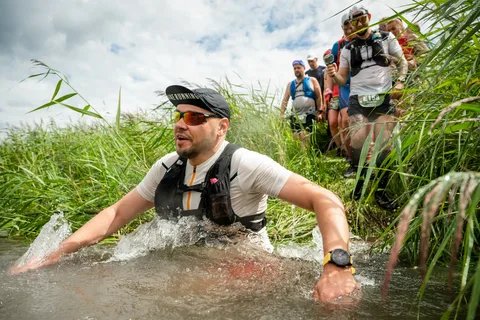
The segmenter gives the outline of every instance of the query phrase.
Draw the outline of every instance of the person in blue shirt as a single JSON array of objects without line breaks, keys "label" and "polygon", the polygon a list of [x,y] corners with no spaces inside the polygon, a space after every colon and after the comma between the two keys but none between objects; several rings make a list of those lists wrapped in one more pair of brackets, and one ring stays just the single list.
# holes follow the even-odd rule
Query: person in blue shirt
[{"label": "person in blue shirt", "polygon": [[[355,169],[351,164],[351,152],[350,141],[348,133],[349,121],[348,112],[348,108],[350,92],[350,79],[348,78],[345,84],[341,85],[335,84],[333,80],[326,73],[325,89],[324,93],[325,99],[329,109],[328,114],[329,125],[335,142],[347,159],[350,165],[344,175],[347,178],[353,177],[355,173]],[[331,52],[334,58],[334,63],[338,68],[341,50],[345,47],[354,36],[348,12],[341,17],[341,25],[343,32],[342,38],[334,43]]]}]

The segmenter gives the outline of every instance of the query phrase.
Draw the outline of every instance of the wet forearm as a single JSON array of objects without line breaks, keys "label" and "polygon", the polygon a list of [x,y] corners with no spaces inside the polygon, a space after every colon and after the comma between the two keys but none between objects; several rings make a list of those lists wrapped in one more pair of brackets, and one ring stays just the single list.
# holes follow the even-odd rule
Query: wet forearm
[{"label": "wet forearm", "polygon": [[90,220],[62,243],[59,248],[59,251],[63,254],[71,253],[77,251],[82,248],[96,243],[102,240],[106,237],[112,234],[122,227],[123,223],[118,217],[113,207],[109,207],[103,210]]},{"label": "wet forearm", "polygon": [[333,193],[328,190],[322,188],[322,196],[318,198],[314,205],[314,210],[316,213],[317,222],[321,232],[323,240],[324,252],[325,253],[337,248],[341,248],[348,251],[349,232],[349,228],[344,211],[343,205],[339,198]]}]

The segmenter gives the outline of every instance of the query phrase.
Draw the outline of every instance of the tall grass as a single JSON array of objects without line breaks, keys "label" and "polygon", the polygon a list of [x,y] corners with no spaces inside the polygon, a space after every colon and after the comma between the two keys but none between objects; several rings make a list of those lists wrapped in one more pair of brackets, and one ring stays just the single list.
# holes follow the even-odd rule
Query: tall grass
[{"label": "tall grass", "polygon": [[[11,236],[34,237],[54,211],[63,211],[76,229],[101,209],[111,204],[139,183],[152,164],[163,155],[174,150],[172,127],[169,116],[172,106],[161,99],[160,107],[143,114],[119,116],[120,106],[114,126],[99,113],[95,113],[96,123],[92,125],[79,124],[62,129],[56,125],[14,128],[9,131],[7,137],[0,145],[0,204],[5,212],[0,218],[0,230],[6,230]],[[342,159],[323,155],[314,147],[305,149],[293,136],[287,123],[280,119],[274,96],[267,88],[251,89],[247,91],[227,79],[223,82],[212,81],[211,85],[225,96],[233,110],[232,126],[226,139],[242,146],[268,155],[292,171],[297,172],[327,188],[336,191],[347,203],[351,203],[348,196],[352,185],[345,182],[341,175],[347,165]],[[296,241],[300,242],[309,240],[316,221],[313,213],[293,207],[277,200],[271,199],[267,213],[269,234],[274,242]],[[44,71],[37,76],[54,77],[56,85],[51,100],[35,109],[57,106],[64,107],[84,114],[85,108],[77,107],[69,100],[79,94],[62,74],[39,61],[33,62]],[[376,224],[371,229],[368,224],[356,224],[356,230],[361,234],[370,234],[383,227]],[[318,139],[324,139],[326,127],[320,124],[315,134]],[[128,232],[141,221],[137,221],[131,226],[124,229],[120,233]],[[90,105],[86,99],[82,98],[83,103]],[[144,219],[152,217],[150,212]],[[64,92],[59,100],[59,92]],[[92,106],[89,112],[95,112]]]},{"label": "tall grass", "polygon": [[[123,120],[123,124],[116,133],[113,128],[100,124],[85,127],[81,124],[65,128],[59,128],[52,124],[46,128],[38,126],[10,130],[0,147],[0,179],[2,186],[0,190],[0,202],[3,210],[0,222],[0,229],[6,230],[12,235],[35,237],[42,225],[47,222],[54,211],[63,211],[76,228],[102,208],[111,204],[138,183],[153,160],[155,152],[162,152],[161,148],[147,154],[148,139],[139,139],[140,133],[150,125],[145,119],[138,116],[134,118],[126,116]],[[125,139],[115,139],[119,136]]]},{"label": "tall grass", "polygon": [[407,94],[402,105],[408,108],[407,114],[401,119],[399,132],[394,136],[394,147],[386,170],[395,173],[395,179],[391,180],[390,188],[406,205],[399,217],[396,239],[392,234],[393,224],[379,241],[390,243],[395,241],[387,271],[385,287],[387,286],[393,269],[400,255],[413,262],[418,262],[424,278],[424,284],[419,293],[420,298],[430,278],[431,270],[439,263],[450,264],[452,275],[459,271],[460,277],[459,294],[443,318],[458,317],[458,310],[468,302],[468,319],[475,318],[480,296],[480,262],[479,258],[480,228],[478,220],[479,207],[480,179],[478,172],[480,161],[480,76],[479,66],[480,58],[480,43],[478,38],[480,9],[477,1],[442,0],[438,1],[417,1],[396,16],[403,17],[406,12],[415,13],[417,21],[429,26],[424,32],[423,40],[430,39],[431,51],[424,57],[420,66],[409,78]]}]

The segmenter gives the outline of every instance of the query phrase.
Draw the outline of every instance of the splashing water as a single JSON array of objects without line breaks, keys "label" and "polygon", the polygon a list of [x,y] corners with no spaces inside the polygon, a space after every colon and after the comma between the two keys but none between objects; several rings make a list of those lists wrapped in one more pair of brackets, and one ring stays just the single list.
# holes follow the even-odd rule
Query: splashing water
[{"label": "splashing water", "polygon": [[62,241],[72,234],[71,226],[65,218],[63,212],[59,212],[52,215],[48,223],[43,226],[39,234],[24,255],[17,260],[16,265],[20,266],[33,259],[42,259],[58,248]]},{"label": "splashing water", "polygon": [[[399,280],[393,283],[391,303],[385,303],[381,298],[378,285],[384,273],[385,256],[370,256],[368,243],[352,236],[350,249],[357,267],[356,280],[362,284],[362,299],[358,307],[330,310],[312,302],[312,286],[318,279],[323,251],[321,233],[315,228],[312,232],[313,242],[308,246],[294,244],[278,246],[274,255],[265,254],[271,247],[266,232],[252,233],[239,224],[222,228],[207,220],[200,221],[193,217],[185,217],[172,222],[155,217],[151,222],[141,225],[137,230],[121,239],[116,247],[98,245],[84,250],[56,268],[46,268],[42,272],[13,277],[0,272],[0,306],[2,318],[29,319],[51,319],[53,309],[56,318],[101,319],[107,314],[111,318],[123,318],[126,314],[133,318],[150,319],[164,318],[169,319],[245,319],[253,316],[260,319],[373,318],[398,319],[417,318],[417,303],[412,297],[420,284],[417,270],[409,268],[397,268]],[[62,214],[55,214],[42,229],[40,234],[18,263],[23,263],[33,257],[44,256],[55,249],[72,232]],[[443,278],[439,277],[433,295],[422,304],[421,319],[439,319],[439,313],[446,305],[442,299],[447,296]],[[0,239],[0,270],[8,265],[21,253],[13,247],[10,253]],[[120,263],[99,262],[98,252],[99,248]],[[173,255],[166,249],[177,248]]]},{"label": "splashing water", "polygon": [[[285,245],[278,245],[276,248],[275,253],[281,257],[298,259],[307,261],[311,261],[319,263],[322,263],[324,255],[323,248],[323,238],[317,225],[312,231],[312,243],[309,245],[300,245],[293,243]],[[367,256],[371,245],[364,241],[360,238],[350,234],[350,246],[349,250],[352,255],[357,256]]]},{"label": "splashing water", "polygon": [[[199,220],[195,217],[182,217],[177,220],[166,220],[156,216],[150,222],[140,225],[135,231],[122,237],[114,249],[112,256],[104,262],[119,261],[128,261],[145,255],[152,251],[170,248],[170,249],[198,244],[202,244],[208,247],[224,248],[228,245],[234,244],[239,251],[248,254],[252,249],[270,253],[275,252],[275,255],[285,258],[321,263],[323,259],[323,241],[319,228],[315,227],[312,231],[312,241],[311,245],[285,244],[276,246],[275,250],[270,242],[265,228],[258,232],[251,232],[238,222],[229,226],[220,226],[207,219]],[[23,256],[16,263],[20,266],[35,258],[40,259],[46,256],[58,248],[62,241],[72,234],[70,223],[64,218],[63,212],[53,214],[50,221],[43,226],[40,233]],[[365,253],[369,247],[364,241],[355,241],[355,237],[351,237],[351,250],[352,254]]]},{"label": "splashing water", "polygon": [[275,253],[280,256],[286,258],[290,258],[316,262],[321,264],[323,257],[323,242],[321,234],[317,226],[312,231],[312,245],[300,245],[293,243],[278,245],[275,250]]},{"label": "splashing water", "polygon": [[257,233],[253,233],[246,230],[240,223],[236,223],[229,226],[219,226],[208,220],[199,220],[194,217],[182,217],[177,220],[167,220],[156,217],[153,220],[140,226],[133,232],[123,237],[117,245],[112,256],[108,261],[121,261],[130,260],[145,255],[151,251],[168,248],[173,248],[193,245],[198,243],[202,243],[211,247],[221,247],[230,244],[243,242],[248,245],[270,252],[274,251],[265,230]]}]

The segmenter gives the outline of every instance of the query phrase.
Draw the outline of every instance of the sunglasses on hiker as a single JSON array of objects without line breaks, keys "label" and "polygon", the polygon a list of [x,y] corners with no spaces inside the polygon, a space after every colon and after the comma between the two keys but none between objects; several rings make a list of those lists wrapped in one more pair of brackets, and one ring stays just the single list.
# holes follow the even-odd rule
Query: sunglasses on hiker
[{"label": "sunglasses on hiker", "polygon": [[366,24],[368,20],[368,14],[360,14],[362,15],[354,16],[353,16],[350,22],[352,25],[352,26],[356,27],[360,22],[362,25],[366,25]]},{"label": "sunglasses on hiker", "polygon": [[176,110],[174,113],[174,122],[178,122],[182,117],[185,123],[186,124],[190,126],[195,126],[200,125],[206,122],[208,118],[214,118],[218,116],[211,114],[207,114],[198,112],[190,111],[183,112]]}]

